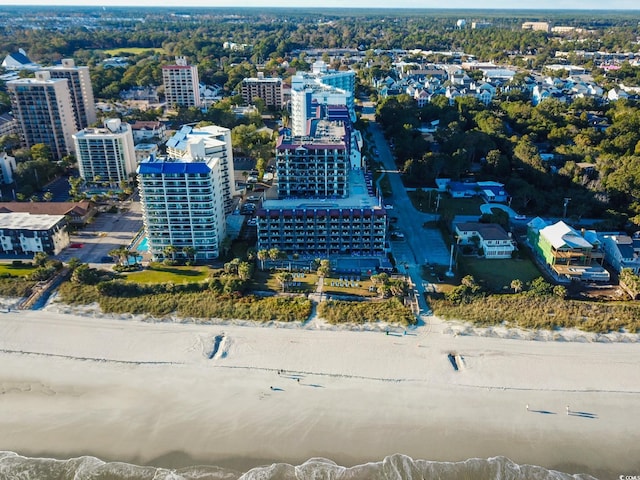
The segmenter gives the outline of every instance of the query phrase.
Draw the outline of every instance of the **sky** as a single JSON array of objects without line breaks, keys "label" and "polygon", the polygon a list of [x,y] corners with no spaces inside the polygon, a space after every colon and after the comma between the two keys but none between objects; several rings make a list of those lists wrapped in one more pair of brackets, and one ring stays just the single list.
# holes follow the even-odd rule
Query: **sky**
[{"label": "sky", "polygon": [[108,6],[146,6],[209,7],[308,7],[337,8],[341,7],[350,8],[431,8],[514,9],[550,9],[611,10],[640,10],[640,2],[636,0],[610,0],[606,2],[599,0],[483,0],[449,0],[445,2],[438,0],[396,0],[392,2],[388,0],[324,0],[317,2],[310,2],[306,0],[148,0],[110,0],[106,1],[96,0],[0,0],[0,6],[7,5],[41,5]]}]

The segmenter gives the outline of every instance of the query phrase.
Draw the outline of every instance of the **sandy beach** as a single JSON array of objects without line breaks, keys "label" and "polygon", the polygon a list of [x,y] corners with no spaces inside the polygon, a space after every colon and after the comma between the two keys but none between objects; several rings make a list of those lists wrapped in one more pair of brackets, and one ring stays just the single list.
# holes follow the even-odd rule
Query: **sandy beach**
[{"label": "sandy beach", "polygon": [[571,473],[589,473],[601,478],[640,474],[637,446],[640,440],[640,347],[635,343],[537,341],[453,334],[451,326],[432,318],[431,323],[413,330],[390,332],[319,328],[317,323],[301,326],[206,325],[114,319],[41,311],[0,313],[0,448],[25,455],[64,458],[86,454],[109,460],[174,467],[201,463],[243,468],[280,461],[298,464],[311,457],[326,457],[342,465],[355,465],[401,453],[423,459],[452,461],[501,455],[521,464],[534,464]]}]

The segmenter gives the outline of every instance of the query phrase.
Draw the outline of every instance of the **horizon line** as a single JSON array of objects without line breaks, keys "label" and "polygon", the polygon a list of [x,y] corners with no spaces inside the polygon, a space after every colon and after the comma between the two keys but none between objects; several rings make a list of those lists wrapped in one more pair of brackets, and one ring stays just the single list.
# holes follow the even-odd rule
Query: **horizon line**
[{"label": "horizon line", "polygon": [[321,6],[317,7],[292,5],[288,6],[266,6],[250,5],[246,6],[230,5],[196,5],[192,4],[180,5],[154,5],[136,4],[120,5],[116,4],[106,5],[84,5],[63,3],[61,4],[26,3],[22,4],[0,4],[0,9],[10,7],[38,7],[51,8],[64,7],[108,10],[141,8],[148,9],[175,9],[186,8],[209,9],[228,9],[245,10],[249,9],[272,10],[289,10],[293,9],[304,10],[364,10],[368,11],[375,10],[395,11],[400,10],[429,11],[514,11],[541,12],[600,12],[604,13],[615,12],[640,12],[640,8],[576,8],[546,7],[542,8],[528,7],[446,7],[388,6]]}]

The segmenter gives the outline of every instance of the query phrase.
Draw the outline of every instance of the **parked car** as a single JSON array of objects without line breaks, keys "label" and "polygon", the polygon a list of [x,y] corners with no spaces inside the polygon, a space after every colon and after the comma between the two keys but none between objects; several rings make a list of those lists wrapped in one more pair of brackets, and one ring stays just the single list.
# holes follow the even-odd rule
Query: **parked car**
[{"label": "parked car", "polygon": [[393,210],[393,205],[389,204],[385,204],[384,207],[384,209],[389,210]]}]

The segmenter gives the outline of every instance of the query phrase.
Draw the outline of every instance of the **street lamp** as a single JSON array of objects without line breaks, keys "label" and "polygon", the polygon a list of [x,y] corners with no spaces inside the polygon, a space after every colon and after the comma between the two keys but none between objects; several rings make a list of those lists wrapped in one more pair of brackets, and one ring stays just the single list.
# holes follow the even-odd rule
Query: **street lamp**
[{"label": "street lamp", "polygon": [[448,277],[452,277],[455,275],[452,269],[453,261],[453,257],[455,244],[453,242],[451,245],[450,256],[449,270],[444,274]]}]

